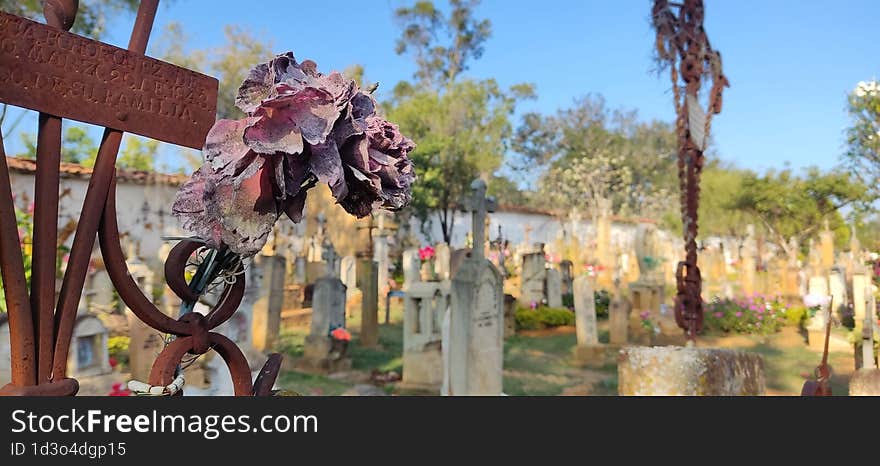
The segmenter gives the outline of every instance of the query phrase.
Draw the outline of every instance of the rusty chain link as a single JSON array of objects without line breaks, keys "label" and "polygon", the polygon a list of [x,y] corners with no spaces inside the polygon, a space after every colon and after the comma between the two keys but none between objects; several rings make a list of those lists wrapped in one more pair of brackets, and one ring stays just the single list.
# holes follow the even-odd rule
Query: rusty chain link
[{"label": "rusty chain link", "polygon": [[[681,211],[686,258],[678,264],[676,271],[677,296],[675,302],[675,321],[686,333],[689,340],[693,341],[703,325],[703,304],[701,296],[702,281],[697,258],[698,213],[700,194],[700,178],[704,162],[704,151],[711,127],[712,115],[721,112],[723,88],[730,85],[722,70],[721,55],[712,49],[703,27],[704,9],[703,0],[684,0],[681,4],[665,0],[654,0],[652,18],[656,33],[656,46],[658,59],[662,67],[669,67],[674,99],[678,145],[678,171],[681,194]],[[699,105],[699,95],[704,77],[713,83],[708,96],[708,111],[704,112],[701,107],[693,110],[692,105]],[[692,126],[702,123],[702,128]],[[703,116],[703,121],[696,117]]]}]

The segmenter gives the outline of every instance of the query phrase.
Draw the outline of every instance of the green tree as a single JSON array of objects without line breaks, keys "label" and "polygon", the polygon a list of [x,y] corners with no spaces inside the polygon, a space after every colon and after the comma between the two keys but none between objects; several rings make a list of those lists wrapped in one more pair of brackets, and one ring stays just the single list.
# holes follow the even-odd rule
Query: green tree
[{"label": "green tree", "polygon": [[[746,178],[755,177],[754,173],[713,159],[704,167],[701,178],[701,195],[699,211],[699,233],[702,238],[713,235],[724,236],[741,236],[745,234],[744,226],[750,224],[762,224],[761,220],[757,218],[749,211],[737,208],[735,204],[737,197],[743,190],[743,184]],[[675,226],[674,231],[681,231],[681,220],[679,215],[674,216]]]},{"label": "green tree", "polygon": [[873,80],[859,82],[856,87],[848,96],[848,112],[851,119],[851,125],[846,131],[846,151],[843,157],[851,172],[871,188],[874,194],[878,194],[875,181],[880,173],[880,82]]},{"label": "green tree", "polygon": [[[88,134],[82,125],[74,124],[69,124],[65,123],[67,127],[64,131],[62,139],[61,158],[63,162],[74,163],[80,163],[91,158],[94,158],[97,151],[97,147],[94,141]],[[22,142],[25,147],[25,152],[18,156],[30,159],[36,159],[36,135],[29,133],[21,133],[20,135]]]},{"label": "green tree", "polygon": [[763,175],[748,173],[742,181],[741,189],[734,197],[731,206],[758,219],[767,231],[769,239],[788,253],[789,249],[788,239],[793,237],[801,244],[805,244],[807,239],[816,235],[826,219],[841,243],[848,238],[848,230],[841,212],[842,208],[864,209],[870,200],[864,185],[848,173],[838,170],[823,173],[818,168],[812,167],[805,170],[803,176],[797,176],[789,169],[778,171],[770,171]]},{"label": "green tree", "polygon": [[479,59],[484,51],[484,44],[491,34],[491,22],[487,19],[478,19],[474,17],[474,10],[479,4],[480,0],[449,0],[450,11],[447,16],[431,1],[418,1],[410,7],[403,7],[395,10],[395,18],[404,30],[396,43],[396,53],[401,54],[409,53],[414,56],[417,67],[415,77],[424,84],[436,88],[456,80],[459,74],[467,70],[471,60]]},{"label": "green tree", "polygon": [[[137,11],[139,0],[80,0],[76,20],[72,28],[72,32],[96,38],[100,38],[106,30],[108,21],[122,13]],[[38,21],[44,20],[43,13],[43,0],[0,0],[0,10]]]},{"label": "green tree", "polygon": [[542,199],[550,198],[571,216],[583,211],[594,220],[601,212],[664,218],[672,211],[677,187],[676,156],[676,139],[671,125],[659,121],[641,122],[635,110],[608,110],[603,97],[596,95],[588,95],[575,101],[573,106],[548,116],[533,113],[525,114],[513,140],[513,149],[520,156],[516,165],[525,173],[543,172],[538,181],[538,189]]},{"label": "green tree", "polygon": [[401,82],[395,86],[392,97],[384,106],[389,119],[398,123],[404,133],[416,141],[418,146],[412,155],[419,177],[413,188],[413,211],[424,227],[430,219],[431,212],[436,212],[445,241],[449,242],[454,228],[454,213],[473,180],[481,176],[489,181],[501,164],[512,134],[511,116],[518,101],[535,96],[533,85],[521,84],[503,90],[494,79],[479,80],[459,78],[473,60],[480,58],[484,50],[484,43],[491,33],[490,20],[474,18],[474,11],[479,1],[449,0],[449,15],[445,14],[430,1],[417,1],[410,7],[399,8],[394,14],[402,29],[396,52],[413,56],[416,63],[415,83]]}]

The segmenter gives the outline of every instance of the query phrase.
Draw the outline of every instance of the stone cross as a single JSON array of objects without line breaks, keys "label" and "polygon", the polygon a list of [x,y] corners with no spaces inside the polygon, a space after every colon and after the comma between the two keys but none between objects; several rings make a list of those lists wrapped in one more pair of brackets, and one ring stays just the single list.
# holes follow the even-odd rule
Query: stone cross
[{"label": "stone cross", "polygon": [[368,236],[366,254],[371,257],[373,256],[373,231],[381,227],[375,224],[373,215],[370,215],[368,224],[365,226],[358,226],[357,229],[359,230],[366,229],[368,232]]},{"label": "stone cross", "polygon": [[495,212],[496,204],[494,197],[486,197],[487,185],[482,179],[476,179],[471,184],[472,196],[465,201],[465,210],[472,211],[472,224],[473,240],[472,257],[477,258],[484,258],[485,230],[485,224],[487,212]]}]

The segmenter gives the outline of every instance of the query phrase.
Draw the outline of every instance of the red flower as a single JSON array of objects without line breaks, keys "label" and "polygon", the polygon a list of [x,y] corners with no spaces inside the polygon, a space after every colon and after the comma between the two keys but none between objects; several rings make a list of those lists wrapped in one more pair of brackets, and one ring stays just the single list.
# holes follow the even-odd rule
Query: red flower
[{"label": "red flower", "polygon": [[121,382],[117,382],[112,385],[112,391],[107,395],[112,396],[130,396],[131,394],[130,390],[126,387]]},{"label": "red flower", "polygon": [[344,341],[351,341],[351,335],[346,329],[342,327],[337,327],[339,328],[334,329],[330,334],[333,339]]},{"label": "red flower", "polygon": [[418,254],[419,252],[419,257],[422,261],[427,260],[434,258],[435,254],[434,248],[429,245],[419,249]]}]

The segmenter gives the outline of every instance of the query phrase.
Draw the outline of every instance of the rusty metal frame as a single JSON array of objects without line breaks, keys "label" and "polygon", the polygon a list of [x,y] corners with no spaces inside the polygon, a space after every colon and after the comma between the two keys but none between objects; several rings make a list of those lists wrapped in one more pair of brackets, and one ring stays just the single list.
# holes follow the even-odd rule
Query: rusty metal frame
[{"label": "rusty metal frame", "polygon": [[[242,300],[245,284],[243,274],[227,285],[218,304],[206,315],[187,313],[175,320],[158,310],[138,287],[129,274],[120,243],[116,214],[115,164],[123,133],[117,129],[105,128],[70,252],[57,303],[55,293],[58,229],[57,225],[61,150],[61,117],[41,113],[39,117],[33,243],[32,279],[30,293],[27,287],[21,248],[19,244],[10,178],[2,138],[0,134],[0,271],[6,296],[10,332],[12,381],[0,389],[0,395],[72,396],[79,390],[78,382],[67,374],[67,363],[77,310],[96,237],[109,275],[122,300],[138,318],[154,329],[177,336],[160,354],[154,364],[149,379],[150,385],[161,386],[171,383],[182,358],[188,353],[198,355],[213,349],[224,359],[232,374],[235,396],[269,395],[280,368],[281,356],[273,353],[254,382],[246,359],[236,344],[222,335],[211,331],[231,317]],[[200,296],[191,290],[184,277],[184,270],[191,255],[205,245],[193,240],[183,240],[174,247],[165,264],[166,280],[170,288],[185,302],[194,302]],[[160,0],[143,0],[139,7],[127,50],[142,56],[145,52]],[[49,26],[67,31],[74,24],[79,0],[47,0],[44,4],[44,15]]]}]

